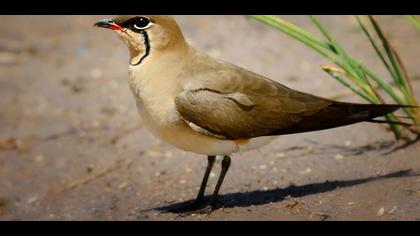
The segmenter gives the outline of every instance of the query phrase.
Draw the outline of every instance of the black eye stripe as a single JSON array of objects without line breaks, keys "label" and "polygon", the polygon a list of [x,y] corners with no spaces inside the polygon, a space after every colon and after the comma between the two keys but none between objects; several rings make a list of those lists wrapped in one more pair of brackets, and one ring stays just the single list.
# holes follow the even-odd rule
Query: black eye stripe
[{"label": "black eye stripe", "polygon": [[130,62],[130,65],[135,66],[136,66],[140,65],[143,61],[147,57],[149,56],[151,47],[150,44],[149,38],[147,32],[143,30],[140,30],[141,37],[142,37],[145,49],[145,51],[143,55],[138,62],[133,64],[133,63]]}]

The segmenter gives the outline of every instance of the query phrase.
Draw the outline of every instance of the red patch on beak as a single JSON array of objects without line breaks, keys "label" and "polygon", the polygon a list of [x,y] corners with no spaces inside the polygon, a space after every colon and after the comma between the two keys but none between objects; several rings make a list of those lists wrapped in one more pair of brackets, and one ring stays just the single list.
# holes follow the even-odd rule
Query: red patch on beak
[{"label": "red patch on beak", "polygon": [[125,28],[115,23],[110,23],[112,24],[109,24],[107,28],[108,28],[112,30],[121,30]]}]

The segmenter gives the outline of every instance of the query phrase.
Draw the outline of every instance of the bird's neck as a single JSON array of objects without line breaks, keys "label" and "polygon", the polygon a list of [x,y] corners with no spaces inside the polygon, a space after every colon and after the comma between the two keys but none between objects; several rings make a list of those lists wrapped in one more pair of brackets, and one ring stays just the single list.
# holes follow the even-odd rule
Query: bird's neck
[{"label": "bird's neck", "polygon": [[[164,50],[159,50],[152,47],[149,52],[141,52],[133,53],[131,57],[130,70],[129,68],[131,74],[139,79],[144,80],[158,80],[163,79],[159,82],[166,82],[163,80],[168,80],[172,79],[177,76],[179,72],[183,69],[193,50],[187,43],[181,44],[177,47],[168,48]],[[141,63],[133,63],[138,61],[142,59]]]},{"label": "bird's neck", "polygon": [[161,40],[154,40],[146,33],[142,33],[143,40],[141,45],[137,45],[129,47],[130,55],[130,66],[141,66],[145,60],[149,61],[153,58],[162,61],[168,58],[174,57],[179,57],[186,54],[190,47],[188,43],[185,40],[182,35],[173,39],[169,41]]},{"label": "bird's neck", "polygon": [[178,94],[182,89],[184,76],[180,76],[187,66],[192,54],[194,53],[193,49],[187,44],[184,46],[175,48],[171,50],[151,50],[148,56],[138,65],[129,65],[129,80],[130,86],[136,96],[141,97],[148,93],[147,91],[157,94],[163,93],[169,97],[172,97]]},{"label": "bird's neck", "polygon": [[155,120],[156,123],[162,124],[166,123],[174,118],[174,99],[182,92],[184,81],[182,74],[188,64],[190,58],[190,54],[189,50],[183,51],[179,50],[161,52],[157,51],[151,51],[150,55],[138,66],[129,65],[129,84],[137,104],[138,108],[144,119],[149,120]]}]

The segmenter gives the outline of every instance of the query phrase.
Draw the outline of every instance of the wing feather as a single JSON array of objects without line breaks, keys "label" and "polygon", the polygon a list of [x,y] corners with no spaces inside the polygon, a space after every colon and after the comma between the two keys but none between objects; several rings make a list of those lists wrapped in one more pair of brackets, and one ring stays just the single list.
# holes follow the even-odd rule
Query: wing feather
[{"label": "wing feather", "polygon": [[332,104],[329,100],[293,90],[257,74],[229,64],[223,64],[224,66],[207,74],[202,73],[194,78],[194,84],[186,86],[184,90],[175,100],[177,112],[185,121],[203,129],[207,135],[211,134],[228,139],[247,139],[255,137],[269,135],[279,130],[290,128],[302,121],[305,117],[313,115]]}]

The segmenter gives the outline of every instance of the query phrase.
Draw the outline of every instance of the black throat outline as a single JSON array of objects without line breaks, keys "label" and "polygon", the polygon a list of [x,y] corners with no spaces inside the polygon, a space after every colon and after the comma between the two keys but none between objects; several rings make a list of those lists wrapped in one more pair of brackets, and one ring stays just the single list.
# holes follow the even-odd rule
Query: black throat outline
[{"label": "black throat outline", "polygon": [[146,31],[144,30],[139,30],[140,34],[143,39],[143,42],[145,47],[145,51],[143,55],[137,63],[133,64],[132,64],[130,60],[130,65],[135,66],[136,66],[140,65],[143,61],[150,53],[150,43],[148,35]]}]

